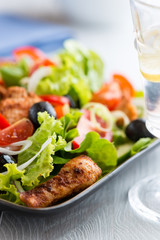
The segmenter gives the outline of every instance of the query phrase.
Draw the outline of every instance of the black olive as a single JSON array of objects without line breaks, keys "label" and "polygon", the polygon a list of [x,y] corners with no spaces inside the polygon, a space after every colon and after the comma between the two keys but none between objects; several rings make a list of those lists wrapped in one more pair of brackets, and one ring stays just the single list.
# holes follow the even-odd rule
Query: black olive
[{"label": "black olive", "polygon": [[77,106],[75,102],[71,96],[69,95],[65,95],[65,97],[69,99],[70,103],[70,107],[73,108],[77,108]]},{"label": "black olive", "polygon": [[6,171],[6,168],[4,166],[5,164],[10,163],[14,163],[15,161],[15,159],[13,157],[6,154],[4,154],[0,153],[0,172],[2,172]]},{"label": "black olive", "polygon": [[54,117],[56,120],[57,114],[56,116],[56,112],[53,106],[49,103],[44,101],[45,102],[39,102],[34,104],[29,110],[29,118],[32,122],[35,128],[38,128],[40,125],[38,121],[38,112],[44,112],[46,111],[49,115]]},{"label": "black olive", "polygon": [[125,132],[128,138],[132,140],[132,141],[136,141],[140,139],[140,138],[144,138],[148,137],[150,138],[154,138],[154,136],[148,131],[146,127],[145,122],[143,119],[137,119],[133,121],[126,127]]}]

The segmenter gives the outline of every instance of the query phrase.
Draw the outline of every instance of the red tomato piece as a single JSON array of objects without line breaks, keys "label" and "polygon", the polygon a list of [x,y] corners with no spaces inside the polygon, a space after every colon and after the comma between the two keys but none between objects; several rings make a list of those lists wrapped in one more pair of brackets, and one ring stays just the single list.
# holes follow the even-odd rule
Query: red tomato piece
[{"label": "red tomato piece", "polygon": [[122,94],[121,89],[118,83],[113,81],[109,83],[105,83],[99,91],[93,94],[93,96],[91,102],[96,102],[101,103],[105,105],[110,109],[108,110],[113,110],[117,107],[120,102],[122,98]]},{"label": "red tomato piece", "polygon": [[41,59],[46,59],[46,55],[39,49],[35,47],[31,46],[26,46],[18,48],[13,51],[13,55],[17,61],[18,60],[20,59],[24,56],[28,56],[34,61],[43,60]]},{"label": "red tomato piece", "polygon": [[49,95],[42,95],[44,96],[39,96],[42,100],[47,101],[53,105],[55,106],[60,105],[70,104],[70,103],[69,99],[63,96]]},{"label": "red tomato piece", "polygon": [[11,144],[12,143],[20,141],[25,140],[29,137],[32,136],[34,129],[32,122],[28,119],[25,118],[21,120],[6,128],[0,131],[0,146],[6,146]]},{"label": "red tomato piece", "polygon": [[30,77],[33,73],[34,72],[40,67],[43,66],[56,66],[56,64],[52,61],[50,59],[46,58],[46,59],[41,60],[35,63],[31,69],[30,72]]},{"label": "red tomato piece", "polygon": [[68,104],[63,104],[65,105],[58,105],[54,106],[55,112],[56,110],[57,119],[58,119],[64,116],[68,113],[69,113],[69,111],[70,109]]},{"label": "red tomato piece", "polygon": [[123,76],[119,74],[114,74],[113,77],[113,82],[114,82],[118,83],[121,89],[122,93],[124,93],[127,98],[129,98],[129,99],[135,96],[135,92],[134,88],[130,82]]},{"label": "red tomato piece", "polygon": [[1,114],[0,115],[0,129],[3,129],[10,126],[9,122],[7,121],[5,117]]}]

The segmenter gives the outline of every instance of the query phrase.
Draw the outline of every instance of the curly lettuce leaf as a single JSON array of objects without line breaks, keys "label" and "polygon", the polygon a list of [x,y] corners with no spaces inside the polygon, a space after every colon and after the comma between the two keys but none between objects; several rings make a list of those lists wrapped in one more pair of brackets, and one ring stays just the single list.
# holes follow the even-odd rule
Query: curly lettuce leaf
[{"label": "curly lettuce leaf", "polygon": [[35,186],[39,184],[41,176],[42,177],[47,178],[53,170],[53,159],[51,155],[54,154],[54,146],[51,142],[37,158],[34,162],[27,167],[25,173],[22,177],[22,185],[27,186]]},{"label": "curly lettuce leaf", "polygon": [[32,145],[25,151],[18,155],[18,165],[20,165],[26,162],[34,156],[35,156],[37,152],[39,152],[41,148],[43,143],[51,137],[52,141],[35,160],[25,169],[25,173],[23,177],[22,178],[22,182],[23,186],[36,186],[40,182],[40,178],[42,177],[47,178],[53,170],[53,160],[52,155],[54,155],[55,151],[57,151],[64,148],[67,143],[66,142],[61,135],[63,134],[63,128],[62,123],[58,120],[56,120],[52,117],[46,112],[43,112],[38,114],[38,118],[39,122],[41,125],[40,126],[33,135],[29,138],[32,142]]},{"label": "curly lettuce leaf", "polygon": [[21,203],[20,199],[19,198],[19,192],[18,192],[16,187],[14,183],[14,181],[23,177],[25,171],[18,170],[17,168],[17,164],[5,164],[6,169],[7,167],[7,172],[4,174],[0,174],[0,191],[2,191],[1,195],[0,193],[0,198],[11,201],[12,202],[17,203]]},{"label": "curly lettuce leaf", "polygon": [[79,118],[82,114],[78,111],[73,111],[73,113],[69,113],[59,120],[56,120],[52,117],[46,112],[40,113],[38,114],[38,118],[40,126],[33,135],[33,136],[29,138],[32,142],[32,145],[25,151],[18,155],[18,166],[24,163],[30,159],[37,154],[40,150],[43,144],[50,138],[53,140],[51,142],[39,155],[29,166],[25,168],[25,173],[22,178],[22,182],[23,186],[33,187],[39,184],[42,178],[47,178],[54,169],[54,164],[62,164],[60,163],[54,162],[54,158],[55,152],[62,150],[66,146],[67,142],[73,140],[77,136],[78,132],[76,128]]}]

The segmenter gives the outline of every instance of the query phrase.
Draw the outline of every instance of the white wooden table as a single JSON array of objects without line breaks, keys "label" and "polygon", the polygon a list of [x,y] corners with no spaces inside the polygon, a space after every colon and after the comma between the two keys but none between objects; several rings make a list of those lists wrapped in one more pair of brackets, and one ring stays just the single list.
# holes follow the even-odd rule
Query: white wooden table
[{"label": "white wooden table", "polygon": [[[127,194],[131,186],[139,180],[155,173],[160,173],[160,147],[159,147],[142,159],[133,163],[126,169],[107,183],[100,189],[81,203],[61,214],[45,217],[40,217],[18,216],[12,213],[4,213],[0,230],[0,240],[49,240],[53,239],[60,240],[156,240],[160,239],[160,224],[149,222],[136,215],[131,208],[128,202]],[[124,26],[109,26],[105,28],[93,28],[71,25],[75,32],[78,39],[101,54],[106,64],[106,78],[113,72],[117,71],[126,74],[137,88],[142,88],[141,84],[137,58],[133,45],[132,23],[128,11],[128,7],[126,14],[128,14],[128,20]]]},{"label": "white wooden table", "polygon": [[138,216],[131,208],[128,202],[127,194],[131,186],[140,179],[153,174],[160,172],[160,161],[159,157],[160,153],[160,148],[158,148],[151,152],[144,158],[134,162],[114,178],[107,183],[100,189],[81,203],[66,211],[57,215],[42,217],[17,216],[12,213],[4,213],[2,223],[0,229],[0,240],[49,240],[53,239],[60,240],[156,240],[160,239],[160,224],[150,222]]}]

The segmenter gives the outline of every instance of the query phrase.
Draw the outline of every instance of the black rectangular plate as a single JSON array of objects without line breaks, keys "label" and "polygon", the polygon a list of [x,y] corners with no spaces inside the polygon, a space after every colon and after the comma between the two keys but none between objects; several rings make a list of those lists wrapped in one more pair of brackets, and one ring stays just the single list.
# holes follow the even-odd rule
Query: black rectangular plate
[{"label": "black rectangular plate", "polygon": [[0,200],[0,211],[11,211],[22,214],[26,214],[39,215],[43,215],[56,214],[69,208],[73,206],[81,201],[85,198],[93,193],[100,188],[103,184],[107,182],[113,177],[117,175],[121,170],[125,168],[132,162],[142,157],[159,145],[160,145],[160,140],[157,140],[153,143],[147,148],[132,157],[119,166],[113,171],[99,180],[95,183],[80,193],[70,199],[56,205],[50,207],[44,208],[38,208],[36,209],[23,206],[15,204],[5,200],[1,199]]}]

